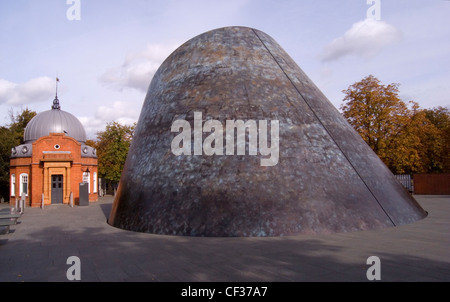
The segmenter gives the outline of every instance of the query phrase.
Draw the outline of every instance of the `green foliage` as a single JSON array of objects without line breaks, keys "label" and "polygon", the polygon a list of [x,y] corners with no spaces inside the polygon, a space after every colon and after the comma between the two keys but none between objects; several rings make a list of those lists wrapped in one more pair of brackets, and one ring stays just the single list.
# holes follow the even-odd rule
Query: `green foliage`
[{"label": "green foliage", "polygon": [[394,174],[415,173],[446,172],[449,166],[449,141],[446,137],[450,122],[449,110],[441,107],[429,110],[420,109],[419,105],[412,101],[407,104],[398,97],[398,84],[382,85],[378,79],[371,75],[343,90],[345,95],[344,102],[341,108],[344,116],[347,120],[381,159],[391,170]]},{"label": "green foliage", "polygon": [[20,113],[17,117],[12,111],[10,114],[11,124],[7,127],[0,127],[0,196],[7,200],[9,199],[9,190],[10,182],[9,175],[10,161],[11,149],[15,146],[20,145],[24,143],[24,132],[25,128],[28,123],[36,114],[36,112],[30,110],[27,108]]},{"label": "green foliage", "polygon": [[134,134],[135,124],[131,126],[127,125],[122,125],[117,122],[107,123],[106,129],[97,133],[97,138],[96,147],[99,160],[98,165],[99,177],[103,178],[111,182],[119,182],[124,165],[126,160],[133,135]]},{"label": "green foliage", "polygon": [[28,123],[33,117],[37,115],[37,113],[26,108],[26,109],[22,111],[19,115],[15,116],[13,112],[10,113],[10,118],[12,123],[10,124],[9,128],[16,141],[16,145],[19,145],[24,143],[24,131]]}]

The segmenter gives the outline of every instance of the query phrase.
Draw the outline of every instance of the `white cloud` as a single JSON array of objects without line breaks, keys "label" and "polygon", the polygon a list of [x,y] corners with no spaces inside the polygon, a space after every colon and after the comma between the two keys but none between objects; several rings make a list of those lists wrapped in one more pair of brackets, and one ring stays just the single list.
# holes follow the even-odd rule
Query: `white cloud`
[{"label": "white cloud", "polygon": [[131,105],[127,102],[120,101],[116,101],[110,106],[100,106],[97,110],[95,114],[95,119],[106,122],[116,121],[122,124],[131,124],[137,121],[141,110],[136,109],[137,106]]},{"label": "white cloud", "polygon": [[137,121],[139,117],[140,111],[136,109],[135,110],[136,106],[128,104],[129,102],[117,101],[110,106],[101,106],[96,110],[94,118],[90,117],[79,117],[80,122],[82,123],[85,129],[88,138],[95,139],[96,135],[98,131],[104,131],[107,123],[112,121],[118,122],[123,125],[131,125]]},{"label": "white cloud", "polygon": [[366,58],[372,57],[379,53],[385,46],[397,42],[401,39],[401,32],[393,26],[383,21],[378,21],[372,18],[368,18],[363,21],[357,22],[342,36],[336,39],[326,46],[321,58],[322,61],[333,61],[345,56],[354,54]]},{"label": "white cloud", "polygon": [[0,79],[0,104],[21,105],[39,102],[44,101],[48,101],[52,96],[55,92],[55,81],[48,77],[39,77],[29,80],[28,82],[19,84]]},{"label": "white cloud", "polygon": [[146,93],[153,76],[163,61],[177,48],[178,44],[173,43],[171,44],[150,44],[142,51],[129,54],[125,59],[123,64],[119,67],[113,68],[104,73],[100,78],[100,82],[107,86],[111,87],[120,91],[130,88]]},{"label": "white cloud", "polygon": [[88,117],[76,117],[79,119],[83,126],[86,132],[87,139],[96,139],[97,132],[105,129],[106,123],[103,121]]}]

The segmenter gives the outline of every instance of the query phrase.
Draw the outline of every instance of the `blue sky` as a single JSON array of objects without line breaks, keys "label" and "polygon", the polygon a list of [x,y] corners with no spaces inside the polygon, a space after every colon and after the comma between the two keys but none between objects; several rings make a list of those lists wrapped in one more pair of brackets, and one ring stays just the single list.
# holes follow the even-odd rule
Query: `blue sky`
[{"label": "blue sky", "polygon": [[[367,17],[367,11],[375,7],[376,1],[358,0],[226,0],[126,0],[0,0],[0,125],[9,124],[9,112],[19,113],[26,108],[39,112],[50,109],[54,97],[56,74],[60,79],[58,93],[62,109],[76,115],[85,126],[89,138],[95,138],[96,132],[105,128],[106,122],[115,121],[127,124],[137,121],[152,76],[164,59],[181,44],[204,32],[224,26],[249,26],[263,31],[273,37],[299,65],[338,109],[342,103],[342,90],[372,73],[384,84],[400,83],[400,97],[405,101],[415,100],[423,108],[450,107],[450,0],[380,0],[379,20]],[[69,20],[67,12],[73,12],[78,1],[80,20]]]}]

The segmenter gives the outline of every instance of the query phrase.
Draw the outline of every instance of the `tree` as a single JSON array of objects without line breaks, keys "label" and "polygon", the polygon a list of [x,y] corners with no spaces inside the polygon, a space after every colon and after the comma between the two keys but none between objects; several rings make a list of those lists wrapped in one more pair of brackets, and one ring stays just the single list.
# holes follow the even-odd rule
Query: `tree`
[{"label": "tree", "polygon": [[436,150],[436,154],[434,155],[436,163],[434,166],[433,172],[439,172],[450,173],[450,109],[443,107],[438,107],[431,109],[425,109],[424,112],[427,119],[434,125],[437,130],[437,134],[439,138],[439,144],[434,146]]},{"label": "tree", "polygon": [[15,116],[13,111],[10,111],[10,115],[11,123],[9,127],[9,128],[14,136],[15,140],[17,141],[16,145],[19,145],[24,143],[24,132],[27,125],[31,120],[31,119],[37,115],[37,113],[26,108],[26,109],[22,111],[19,115]]},{"label": "tree", "polygon": [[341,107],[344,116],[348,121],[394,174],[411,173],[420,173],[439,170],[442,165],[439,159],[442,153],[442,139],[437,128],[427,117],[426,111],[420,109],[419,105],[412,101],[407,104],[399,98],[399,84],[395,83],[384,85],[376,78],[370,75],[343,91],[345,95],[344,102]]},{"label": "tree", "polygon": [[29,121],[36,115],[36,112],[30,110],[27,108],[20,113],[17,117],[11,110],[10,114],[11,124],[7,127],[4,126],[0,127],[0,197],[5,200],[9,200],[10,176],[9,174],[11,150],[13,147],[24,143],[24,130]]},{"label": "tree", "polygon": [[438,129],[426,118],[425,111],[421,109],[418,104],[414,102],[409,102],[413,107],[405,112],[405,123],[401,130],[401,132],[391,139],[392,143],[388,147],[386,157],[386,162],[393,172],[398,174],[405,173],[411,174],[414,173],[424,173],[438,171],[441,165],[439,159],[441,151],[441,140]]},{"label": "tree", "polygon": [[117,122],[112,122],[106,124],[106,129],[97,133],[97,138],[96,145],[98,157],[98,172],[100,177],[111,183],[116,184],[120,181],[121,174],[126,160],[136,124],[132,125],[122,125]]},{"label": "tree", "polygon": [[9,128],[5,127],[0,127],[0,198],[3,198],[5,200],[9,200],[9,189],[10,183],[9,174],[10,162],[11,148],[15,146],[15,141],[13,137]]},{"label": "tree", "polygon": [[407,105],[398,98],[398,84],[391,84],[387,86],[381,85],[379,80],[371,75],[352,85],[348,89],[343,91],[346,95],[344,99],[345,102],[341,107],[344,116],[347,120],[368,144],[377,154],[383,153],[386,148],[389,139],[399,133],[404,124],[404,117],[407,110]]},{"label": "tree", "polygon": [[91,139],[87,139],[85,143],[86,145],[94,148],[97,148],[97,141]]},{"label": "tree", "polygon": [[444,159],[443,170],[444,173],[450,173],[450,126],[448,126],[443,132],[443,136],[445,144],[443,150]]}]

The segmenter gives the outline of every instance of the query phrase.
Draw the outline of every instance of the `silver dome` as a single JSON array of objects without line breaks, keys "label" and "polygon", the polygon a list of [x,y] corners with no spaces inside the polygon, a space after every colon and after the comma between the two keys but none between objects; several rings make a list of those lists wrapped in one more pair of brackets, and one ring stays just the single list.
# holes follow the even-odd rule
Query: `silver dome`
[{"label": "silver dome", "polygon": [[24,136],[25,143],[30,143],[44,136],[47,136],[51,133],[64,133],[82,143],[86,142],[86,133],[84,128],[80,121],[73,115],[60,109],[59,102],[56,97],[52,109],[38,114],[28,123],[25,129]]}]

